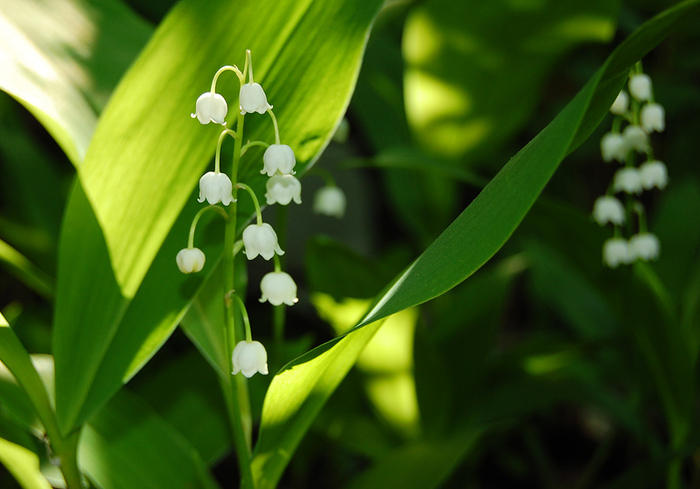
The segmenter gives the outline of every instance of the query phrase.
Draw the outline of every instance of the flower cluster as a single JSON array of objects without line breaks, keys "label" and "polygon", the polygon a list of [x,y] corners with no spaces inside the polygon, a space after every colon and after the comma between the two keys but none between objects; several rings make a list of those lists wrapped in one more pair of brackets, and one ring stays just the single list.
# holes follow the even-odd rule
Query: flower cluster
[{"label": "flower cluster", "polygon": [[[265,275],[261,282],[261,302],[268,301],[274,305],[294,305],[297,301],[297,286],[290,275],[282,271],[278,257],[284,254],[273,227],[263,221],[259,202],[255,193],[248,185],[237,181],[238,163],[249,147],[257,145],[266,147],[262,160],[261,173],[270,177],[267,183],[265,197],[268,205],[276,204],[287,205],[292,201],[301,204],[301,185],[294,172],[296,161],[293,149],[288,145],[281,143],[277,120],[262,86],[254,81],[251,54],[247,50],[245,67],[242,72],[235,66],[223,66],[214,76],[210,91],[203,94],[196,100],[195,113],[190,115],[202,124],[216,123],[224,127],[217,144],[214,170],[204,174],[199,181],[199,202],[205,201],[209,204],[196,215],[191,225],[188,247],[178,253],[176,261],[180,271],[187,274],[201,271],[205,264],[205,254],[199,249],[194,247],[194,237],[197,221],[206,210],[216,210],[228,220],[227,229],[235,229],[237,190],[245,190],[253,200],[256,212],[256,222],[246,227],[242,234],[242,246],[248,261],[260,256],[265,260],[274,259],[275,271]],[[248,317],[244,303],[231,289],[226,294],[228,305],[240,307],[245,327],[246,338],[231,348],[232,373],[252,377],[256,372],[268,374],[267,353],[261,342],[253,341]],[[216,81],[224,71],[233,71],[238,77],[240,82],[237,132],[227,128],[228,103],[224,97],[216,92]],[[249,142],[243,145],[242,127],[245,114],[269,114],[274,127],[275,143],[271,144],[261,141]],[[221,145],[227,135],[235,139],[232,171],[230,176],[220,170]],[[241,249],[234,245],[234,250],[225,250],[225,260],[231,260],[236,249]],[[228,214],[219,204],[230,206]]]},{"label": "flower cluster", "polygon": [[[647,230],[644,206],[637,198],[645,190],[664,189],[668,182],[667,166],[654,157],[650,134],[665,131],[665,115],[663,107],[654,101],[652,82],[649,76],[641,72],[639,63],[629,77],[628,84],[629,95],[623,88],[609,110],[616,116],[612,128],[601,140],[602,159],[606,162],[618,161],[622,166],[616,171],[606,194],[595,201],[592,216],[601,225],[614,224],[614,238],[607,239],[603,247],[603,262],[612,268],[639,260],[647,261],[657,259],[660,253],[660,244],[658,238]],[[643,163],[637,164],[638,154],[646,158]],[[635,217],[637,233],[633,233]]]}]

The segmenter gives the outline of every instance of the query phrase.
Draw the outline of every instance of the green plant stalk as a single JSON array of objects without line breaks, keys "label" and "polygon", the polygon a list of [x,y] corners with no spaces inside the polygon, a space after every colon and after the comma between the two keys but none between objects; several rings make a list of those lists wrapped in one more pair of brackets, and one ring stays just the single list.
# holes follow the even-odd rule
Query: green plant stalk
[{"label": "green plant stalk", "polygon": [[227,295],[234,293],[234,256],[233,252],[237,230],[237,191],[235,186],[241,153],[244,114],[239,114],[235,141],[231,179],[234,184],[233,191],[234,200],[229,206],[229,218],[226,224],[224,250],[224,280],[225,316],[226,320],[225,331],[229,373],[228,378],[222,381],[223,393],[226,401],[230,424],[241,476],[241,487],[245,489],[252,489],[254,485],[251,468],[252,422],[250,403],[246,380],[242,375],[230,375],[233,369],[232,360],[232,353],[236,343],[235,316],[236,309],[235,302]]},{"label": "green plant stalk", "polygon": [[66,483],[67,489],[81,489],[84,487],[82,483],[82,476],[77,464],[77,451],[80,434],[80,430],[78,429],[65,437],[61,438],[60,442],[51,444],[55,454],[60,458],[61,464],[60,468]]},{"label": "green plant stalk", "polygon": [[[275,344],[277,348],[277,352],[282,352],[281,348],[284,340],[284,336],[286,319],[286,305],[273,306],[273,328]],[[287,206],[277,206],[276,223],[276,230],[280,246],[286,250],[287,224]],[[286,255],[279,256],[275,254],[275,272],[284,267],[284,263],[286,260]]]}]

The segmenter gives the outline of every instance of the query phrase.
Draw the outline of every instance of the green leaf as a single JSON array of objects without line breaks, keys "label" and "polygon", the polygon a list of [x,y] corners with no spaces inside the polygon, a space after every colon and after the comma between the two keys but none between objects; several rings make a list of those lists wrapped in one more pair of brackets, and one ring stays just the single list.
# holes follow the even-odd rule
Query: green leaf
[{"label": "green leaf", "polygon": [[[68,206],[60,246],[54,337],[57,413],[63,428],[70,431],[82,423],[148,360],[173,330],[199,285],[202,278],[181,276],[174,265],[174,255],[186,244],[187,222],[195,214],[191,207],[176,221],[186,201],[194,201],[193,190],[212,157],[220,127],[203,126],[189,117],[198,96],[210,87],[212,74],[222,65],[243,62],[246,47],[252,49],[256,80],[262,82],[279,121],[282,140],[294,148],[300,170],[309,165],[326,145],[347,106],[356,78],[370,24],[381,1],[300,2],[271,0],[247,2],[184,0],[170,12],[130,71],[120,83],[101,119]],[[269,119],[252,117],[244,138],[269,140],[273,134]],[[235,75],[222,76],[216,89],[229,98],[229,106],[236,107]],[[240,172],[243,176],[257,173],[259,151],[255,147],[245,155]],[[252,185],[260,189],[264,181],[259,178]]]},{"label": "green leaf", "polygon": [[23,489],[51,489],[51,487],[40,471],[39,457],[35,453],[21,446],[0,438],[0,461],[15,478]]},{"label": "green leaf", "polygon": [[511,160],[452,225],[376,299],[376,303],[357,326],[343,337],[329,342],[290,363],[273,379],[264,403],[259,439],[253,462],[254,476],[262,488],[273,487],[300,440],[324,402],[335,388],[379,325],[376,321],[440,295],[465,279],[491,258],[510,236],[528,211],[564,157],[584,141],[603,118],[617,95],[632,65],[667,36],[684,20],[700,12],[700,0],[685,1],[647,22],[622,43],[583,89],[549,125]]},{"label": "green leaf", "polygon": [[617,1],[595,0],[585,2],[566,0],[543,4],[498,0],[487,2],[456,2],[449,0],[428,0],[413,8],[407,18],[403,38],[403,53],[406,61],[405,76],[405,98],[408,121],[418,141],[431,152],[449,157],[482,156],[500,145],[526,122],[546,90],[542,90],[545,78],[555,64],[566,52],[583,43],[606,42],[612,38]]},{"label": "green leaf", "polygon": [[213,489],[218,487],[205,465],[193,447],[175,430],[136,396],[124,390],[112,399],[84,428],[79,449],[79,458],[81,466],[92,480],[104,489],[144,489],[174,487],[190,487],[194,489]]},{"label": "green leaf", "polygon": [[0,88],[18,99],[48,130],[76,167],[82,163],[96,125],[97,117],[104,106],[119,78],[151,34],[152,28],[117,0],[25,0],[21,2],[2,0],[0,4],[0,25],[4,38],[0,46]]}]

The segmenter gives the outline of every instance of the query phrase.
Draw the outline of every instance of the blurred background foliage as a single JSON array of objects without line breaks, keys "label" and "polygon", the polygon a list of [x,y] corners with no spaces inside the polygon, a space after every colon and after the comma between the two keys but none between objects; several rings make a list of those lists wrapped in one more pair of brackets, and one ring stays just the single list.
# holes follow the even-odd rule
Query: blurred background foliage
[{"label": "blurred background foliage", "polygon": [[[672,470],[684,488],[700,485],[696,387],[700,335],[700,172],[697,164],[700,97],[700,33],[696,19],[644,58],[644,69],[654,80],[656,98],[666,109],[667,131],[652,138],[657,157],[668,164],[671,182],[667,189],[644,197],[653,230],[662,242],[662,257],[648,268],[608,270],[601,263],[601,244],[610,235],[589,217],[593,201],[606,190],[613,171],[600,160],[598,141],[609,125],[609,118],[563,164],[515,234],[491,261],[467,281],[433,301],[390,317],[320,414],[283,477],[279,487],[551,488],[558,487],[653,488],[665,485]],[[272,214],[286,220],[287,266],[300,284],[299,304],[288,310],[286,340],[275,339],[270,310],[250,301],[250,315],[269,347],[271,371],[354,326],[376,294],[449,225],[512,156],[546,126],[595,72],[615,46],[644,21],[675,2],[655,0],[608,1],[500,0],[487,2],[387,1],[373,27],[358,83],[347,116],[351,126],[349,141],[331,144],[316,165],[331,172],[348,196],[347,216],[338,221],[311,213],[312,195],[323,183],[313,169],[304,179],[304,204]],[[0,310],[30,352],[43,359],[50,378],[51,329],[58,240],[69,188],[98,118],[118,80],[174,3],[170,1],[107,0],[45,2],[1,0],[1,25],[25,28],[36,36],[2,36],[0,46],[25,41],[51,61],[71,62],[81,93],[56,90],[57,103],[74,103],[70,119],[84,139],[69,141],[57,126],[3,92],[0,98]],[[157,436],[187,441],[198,452],[173,475],[173,485],[208,466],[221,487],[236,487],[237,470],[226,435],[224,407],[214,372],[188,339],[197,323],[192,311],[152,361],[91,421],[85,435],[94,450],[81,453],[81,463],[92,478],[109,481],[109,487],[129,487],[130,473],[103,461],[134,450],[148,472],[148,439]],[[38,453],[50,474],[47,452],[40,441],[20,428],[36,422],[11,415],[26,410],[9,374],[0,371],[0,437]],[[74,23],[99,19],[101,56],[80,52],[81,38],[57,40],[51,37],[51,18],[64,18],[75,4]],[[267,382],[257,378],[251,384],[254,414],[260,412]],[[120,439],[119,433],[135,423],[147,426],[138,439]],[[656,281],[668,292],[661,305],[644,284]],[[0,469],[0,488],[19,487],[12,476]],[[253,265],[248,280],[255,284],[264,271]]]}]

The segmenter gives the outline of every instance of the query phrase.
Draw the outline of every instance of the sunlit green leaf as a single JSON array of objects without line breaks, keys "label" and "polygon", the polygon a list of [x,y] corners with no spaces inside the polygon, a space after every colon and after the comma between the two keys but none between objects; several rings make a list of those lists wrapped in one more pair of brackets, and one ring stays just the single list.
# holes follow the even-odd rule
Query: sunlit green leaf
[{"label": "sunlit green leaf", "polygon": [[[211,78],[220,65],[236,63],[242,65],[246,48],[252,49],[256,80],[262,82],[279,121],[282,139],[295,149],[298,170],[303,170],[327,143],[346,108],[354,86],[368,29],[380,2],[320,2],[272,1],[244,2],[184,0],[171,11],[117,89],[101,119],[68,206],[60,249],[54,340],[58,416],[67,431],[84,421],[148,360],[175,327],[202,279],[182,276],[175,265],[173,256],[186,244],[187,222],[195,213],[190,209],[175,223],[186,201],[193,202],[193,189],[212,156],[220,129],[201,125],[189,116],[199,95],[210,88]],[[244,138],[269,140],[273,133],[269,119],[252,117]],[[236,76],[222,77],[216,90],[229,98],[229,107],[236,107]],[[259,151],[255,147],[243,158],[241,176],[259,175]],[[174,224],[181,229],[166,239]],[[252,183],[259,189],[264,182],[259,178]]]},{"label": "sunlit green leaf", "polygon": [[110,0],[1,0],[0,5],[0,29],[4,33],[0,42],[0,88],[14,96],[28,108],[53,136],[76,167],[82,163],[96,125],[97,117],[104,106],[119,78],[151,34],[152,28],[118,1]]},{"label": "sunlit green leaf", "polygon": [[23,489],[51,489],[51,487],[40,471],[39,460],[38,456],[29,450],[21,446],[0,438],[0,461],[12,474]]}]

